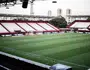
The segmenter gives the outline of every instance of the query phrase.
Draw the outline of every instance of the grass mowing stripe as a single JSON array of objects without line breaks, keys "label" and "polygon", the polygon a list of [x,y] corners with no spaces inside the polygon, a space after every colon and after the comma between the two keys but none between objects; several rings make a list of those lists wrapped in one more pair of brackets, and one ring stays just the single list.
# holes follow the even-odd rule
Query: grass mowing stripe
[{"label": "grass mowing stripe", "polygon": [[[20,42],[18,43],[22,42],[20,43],[25,42],[29,42],[27,41],[32,42],[42,40],[40,41],[45,40],[47,40],[57,38],[63,39],[68,37],[69,36],[65,36],[57,35],[59,36],[55,35],[57,36],[44,37],[42,38],[34,37],[36,38],[32,37],[33,38],[29,37],[26,39],[14,40],[15,39],[10,40],[8,39],[3,41],[5,42],[6,40],[6,43],[10,44],[8,43],[13,43],[13,44],[17,42],[17,43]],[[77,36],[77,35],[72,35],[74,36],[70,36],[70,38],[74,37],[78,37]],[[78,36],[82,36],[83,35],[79,35]],[[18,39],[20,38],[19,36]],[[2,42],[2,41],[1,40],[1,42]]]},{"label": "grass mowing stripe", "polygon": [[11,44],[9,45],[13,44],[17,44],[15,43],[20,44],[25,43],[25,44],[29,43],[33,43],[34,42],[35,43],[44,41],[48,40],[46,41],[54,39],[58,39],[60,37],[55,36],[55,37],[44,38],[34,39],[30,39],[26,40],[28,39],[23,40],[11,41],[7,41],[3,43],[7,44]]},{"label": "grass mowing stripe", "polygon": [[[51,47],[49,47],[50,45],[46,47],[43,47],[41,48],[40,46],[39,48],[31,48],[31,47],[26,48],[25,45],[24,48],[21,46],[21,49],[18,48],[17,47],[14,47],[20,50],[29,51],[30,52],[30,51],[36,51],[39,50],[39,51],[42,50],[43,51],[43,49],[46,49],[46,50],[50,48],[51,50],[52,46]],[[79,41],[80,43],[81,41]],[[55,46],[54,48],[56,48]],[[59,52],[56,50],[57,52]],[[48,54],[50,54],[49,52]],[[74,42],[72,41],[74,43]],[[77,41],[78,42],[78,41]],[[68,43],[67,43],[68,44]],[[61,44],[60,44],[61,45]],[[56,46],[56,45],[55,45]],[[9,46],[8,46],[9,47]],[[63,47],[63,46],[62,46]],[[55,52],[55,51],[54,51]]]},{"label": "grass mowing stripe", "polygon": [[[60,47],[56,45],[60,45],[62,48],[64,45],[68,45],[69,42],[71,42],[72,44],[75,43],[76,39],[74,40],[74,43],[73,40],[72,41],[65,40],[66,41],[66,43],[64,42],[64,43],[62,43],[63,41],[61,41],[60,44],[58,40],[55,41],[55,40],[53,40],[54,42],[53,42],[53,45],[51,41],[48,42],[47,40],[47,42],[48,44],[45,43],[42,43],[42,44],[38,44],[38,46],[34,44],[28,44],[26,46],[28,46],[28,47],[25,47],[25,45],[22,44],[21,46],[19,45],[17,46],[15,45],[15,47],[12,47],[13,45],[11,45],[12,48],[16,48],[20,50],[29,51],[30,52],[30,51],[45,50],[45,49],[57,48],[57,47]],[[79,42],[81,42],[81,40],[76,41],[79,43]],[[6,46],[11,47],[9,45]],[[35,47],[38,47],[38,48],[35,48]],[[49,44],[49,42],[51,43]],[[79,38],[76,38],[79,39]],[[53,47],[56,46],[56,47]],[[54,44],[54,43],[56,43]],[[34,47],[34,46],[36,46]],[[46,46],[48,46],[46,47]],[[83,41],[83,40],[82,40]],[[45,41],[46,42],[46,41]],[[65,43],[65,44],[64,44]],[[6,44],[5,44],[6,45]],[[45,44],[45,45],[44,45]],[[31,47],[32,46],[32,47]]]},{"label": "grass mowing stripe", "polygon": [[[73,66],[74,69],[72,70],[85,70],[89,68],[90,64],[88,61],[90,61],[90,52],[89,54],[90,47],[89,49],[90,43],[89,44],[90,40],[90,36],[89,34],[85,34],[71,33],[64,33],[66,34],[62,34],[48,35],[42,35],[23,37],[18,37],[14,38],[10,37],[4,38],[0,38],[0,50],[6,52],[19,56],[29,59],[37,61],[43,63],[51,65],[56,63],[60,63],[68,65]],[[24,40],[24,41],[21,40],[25,39]],[[61,56],[62,58],[62,59],[60,58]],[[64,60],[66,61],[61,61]]]},{"label": "grass mowing stripe", "polygon": [[[58,38],[58,36],[62,38],[72,37],[77,36],[83,36],[83,34],[74,34],[72,32],[72,35],[71,35],[67,33],[67,35],[62,34],[64,35],[57,34],[55,35],[47,35],[49,36],[44,35],[39,37],[37,36],[31,36],[21,37],[15,38],[15,40],[11,37],[7,38],[0,38],[5,40],[4,41],[6,40],[7,41],[13,42],[14,40],[14,42],[17,41],[15,42],[26,40],[24,41],[28,41],[28,39],[32,40],[36,39],[34,40],[39,39],[44,38],[42,39],[47,38],[48,39],[49,38],[57,36]],[[84,35],[88,35],[86,34],[84,34]]]},{"label": "grass mowing stripe", "polygon": [[[60,63],[68,65],[75,67],[76,67],[77,70],[79,70],[80,66],[82,68],[85,68],[85,69],[90,67],[88,67],[88,66],[76,64],[76,63],[69,62],[67,61],[59,60],[52,58],[44,56],[31,53],[27,52],[25,52],[17,50],[10,48],[5,47],[3,50],[8,50],[6,51],[12,54],[16,55],[29,59],[41,62],[42,63],[49,64],[50,65],[58,63]],[[11,50],[11,51],[10,52],[10,50]],[[21,53],[21,54],[20,55],[20,53]],[[24,55],[23,56],[23,54],[24,54]],[[48,62],[48,60],[49,60],[49,61]],[[48,63],[45,63],[46,62]],[[82,70],[83,70],[83,69],[82,69]]]},{"label": "grass mowing stripe", "polygon": [[[46,56],[50,56],[52,58],[64,60],[65,59],[73,57],[77,55],[89,52],[90,48],[89,46],[84,46],[86,47],[81,47],[74,49],[67,50],[65,51],[61,51],[57,53],[50,54],[44,55]],[[54,55],[56,56],[53,56]]]},{"label": "grass mowing stripe", "polygon": [[[90,46],[89,42],[88,40],[88,45],[87,42],[85,41],[84,43],[85,43],[86,42],[86,44],[84,44],[83,43],[84,42],[78,41],[77,40],[75,44],[75,42],[69,43],[68,42],[64,44],[65,43],[61,44],[56,45],[56,44],[54,45],[56,46],[52,45],[53,46],[55,47],[50,48],[47,49],[45,46],[46,49],[41,50],[33,51],[33,53],[36,53],[44,55],[57,53],[58,52],[67,51],[65,50],[75,49],[81,47]],[[83,39],[83,41],[84,41],[84,40]]]},{"label": "grass mowing stripe", "polygon": [[[37,43],[37,42],[39,42],[38,44],[40,43],[40,40],[35,40],[33,39],[33,41],[32,41],[32,39],[30,41],[26,42],[22,40],[22,42],[19,41],[17,41],[17,45],[15,41],[13,41],[14,43],[12,43],[11,41],[10,42],[8,41],[5,43],[5,40],[4,43],[1,43],[1,45],[4,44],[5,47],[5,44],[8,44],[9,45],[10,44],[10,45],[14,45],[14,44],[17,46],[18,45],[19,46],[21,45],[22,46],[23,43],[23,46],[25,45],[25,46],[28,46],[30,44],[30,46]],[[44,39],[43,40],[44,40]],[[42,41],[42,40],[41,40]],[[9,43],[8,43],[9,42]],[[34,43],[33,42],[34,42]],[[22,43],[22,44],[21,44]]]},{"label": "grass mowing stripe", "polygon": [[[17,49],[7,48],[7,47],[4,47],[2,51],[7,50],[7,52],[11,53],[11,54],[18,55],[29,59],[29,58],[34,58],[32,60],[35,59],[37,61],[37,59],[41,60],[41,61],[44,60],[43,58],[45,58],[46,61],[49,59],[50,60],[51,60],[50,63],[47,63],[51,65],[51,63],[54,63],[54,62],[60,62],[60,63],[64,63],[65,64],[75,65],[75,66],[84,67],[84,68],[89,68],[88,66],[85,66],[85,65],[79,65],[80,64],[72,63],[72,62],[64,61],[64,60],[59,60],[54,58],[50,58],[50,57],[42,56],[43,55],[33,54],[34,53],[24,52],[24,51],[16,50]],[[25,54],[23,55],[23,54]],[[36,58],[38,58],[36,59]],[[10,51],[11,50],[11,51]],[[48,62],[49,62],[49,61]]]},{"label": "grass mowing stripe", "polygon": [[89,60],[90,56],[90,52],[86,52],[88,53],[79,54],[79,56],[77,53],[77,55],[70,58],[64,59],[65,61],[74,62],[72,63],[82,64],[87,66],[90,67]]},{"label": "grass mowing stripe", "polygon": [[[59,39],[55,39],[51,41],[51,40],[50,41],[48,40],[48,41],[44,41],[39,43],[37,42],[37,43],[29,43],[29,44],[26,43],[26,44],[21,44],[21,46],[17,44],[15,45],[16,47],[15,48],[19,48],[20,46],[21,50],[22,50],[26,48],[26,49],[33,49],[33,47],[38,47],[38,50],[40,48],[43,49],[44,46],[47,46],[47,48],[46,49],[52,47],[52,42],[54,45],[57,45],[57,43],[59,43]],[[66,43],[64,41],[64,39],[60,42],[60,45],[61,45],[61,43],[63,44],[62,42]],[[77,38],[76,36],[75,41],[82,37]],[[68,41],[69,39],[65,40],[66,42],[70,42],[70,41]],[[11,45],[9,46],[9,44],[7,45],[8,47],[13,46]],[[72,41],[71,43],[72,43],[74,38],[71,40]],[[4,44],[4,46],[7,44]],[[84,39],[84,38],[83,38]],[[46,44],[47,43],[47,44]],[[54,43],[55,43],[55,44]],[[18,45],[18,46],[17,45]],[[49,45],[49,46],[48,46]],[[51,46],[50,45],[51,45]],[[43,47],[42,47],[43,46]],[[41,47],[42,47],[42,48]],[[35,49],[35,48],[34,49]],[[30,51],[30,50],[29,51]]]}]

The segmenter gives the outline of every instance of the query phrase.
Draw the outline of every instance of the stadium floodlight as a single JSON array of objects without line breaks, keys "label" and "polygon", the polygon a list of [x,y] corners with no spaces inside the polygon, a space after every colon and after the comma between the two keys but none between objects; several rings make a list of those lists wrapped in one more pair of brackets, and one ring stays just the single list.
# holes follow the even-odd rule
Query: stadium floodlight
[{"label": "stadium floodlight", "polygon": [[33,15],[34,14],[33,7],[35,1],[47,1],[45,0],[30,0],[31,5],[30,3],[31,6],[30,11],[30,15]]},{"label": "stadium floodlight", "polygon": [[52,66],[51,65],[50,70],[71,70],[73,69],[69,66],[61,64],[56,64]]},{"label": "stadium floodlight", "polygon": [[57,3],[57,1],[52,1],[52,3]]},{"label": "stadium floodlight", "polygon": [[27,8],[28,4],[28,1],[30,0],[23,0],[22,6],[23,8]]},{"label": "stadium floodlight", "polygon": [[[0,7],[6,7],[6,9],[9,9],[10,6],[19,5],[17,4],[22,4],[22,8],[27,8],[29,2],[30,6],[31,4],[30,11],[30,15],[33,15],[34,14],[33,10],[33,6],[35,1],[48,1],[46,0],[0,0]],[[13,3],[13,4],[12,5],[12,3]]]}]

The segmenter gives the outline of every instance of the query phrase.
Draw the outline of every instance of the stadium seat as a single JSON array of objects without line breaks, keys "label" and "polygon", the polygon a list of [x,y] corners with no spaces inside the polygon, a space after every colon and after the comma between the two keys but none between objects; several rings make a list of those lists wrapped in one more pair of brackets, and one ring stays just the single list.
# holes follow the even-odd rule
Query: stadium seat
[{"label": "stadium seat", "polygon": [[[90,32],[89,26],[90,26],[90,21],[87,21],[87,20],[77,20],[73,22],[70,25],[67,26],[72,29],[73,31],[76,29],[78,29],[76,31],[78,31],[78,32]],[[73,30],[74,29],[74,30]]]},{"label": "stadium seat", "polygon": [[45,31],[45,29],[44,29],[37,24],[35,23],[27,23],[30,25],[38,31]]},{"label": "stadium seat", "polygon": [[3,33],[7,33],[7,32],[11,34],[21,34],[28,35],[33,33],[34,34],[40,34],[38,33],[42,34],[46,33],[59,32],[59,29],[54,26],[50,24],[46,21],[47,22],[43,21],[21,21],[17,20],[19,21],[7,20],[5,21],[0,21],[1,23],[0,28],[0,32]]},{"label": "stadium seat", "polygon": [[8,32],[1,24],[0,27],[0,33],[8,33]]},{"label": "stadium seat", "polygon": [[14,32],[16,30],[21,30],[22,32],[26,32],[24,30],[19,27],[19,26],[14,23],[0,23],[7,28],[10,32]]},{"label": "stadium seat", "polygon": [[55,29],[51,27],[46,23],[37,23],[47,30],[51,30],[51,31],[55,30]]},{"label": "stadium seat", "polygon": [[90,24],[90,22],[78,22],[74,23],[71,27],[70,25],[70,28],[87,28]]},{"label": "stadium seat", "polygon": [[25,23],[16,23],[19,25],[28,32],[31,32],[36,30],[34,29],[27,24]]}]

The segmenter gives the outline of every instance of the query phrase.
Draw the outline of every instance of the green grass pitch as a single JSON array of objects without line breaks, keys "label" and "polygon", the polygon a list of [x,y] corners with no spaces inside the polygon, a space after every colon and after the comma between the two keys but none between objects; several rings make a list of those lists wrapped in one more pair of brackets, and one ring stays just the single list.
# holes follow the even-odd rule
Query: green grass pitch
[{"label": "green grass pitch", "polygon": [[2,51],[15,55],[25,58],[36,61],[42,63],[46,64],[51,65],[58,63],[64,64],[67,65],[72,66],[73,70],[87,70],[90,66],[90,34],[73,33],[65,33],[63,34],[59,34],[43,35],[35,35],[31,36],[17,37],[1,37],[0,40],[0,51]]}]

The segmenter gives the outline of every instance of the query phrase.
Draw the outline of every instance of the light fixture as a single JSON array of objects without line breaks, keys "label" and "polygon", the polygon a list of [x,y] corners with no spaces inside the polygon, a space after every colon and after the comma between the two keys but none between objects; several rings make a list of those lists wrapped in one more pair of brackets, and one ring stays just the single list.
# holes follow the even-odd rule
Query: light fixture
[{"label": "light fixture", "polygon": [[57,3],[57,1],[52,1],[52,3]]}]

